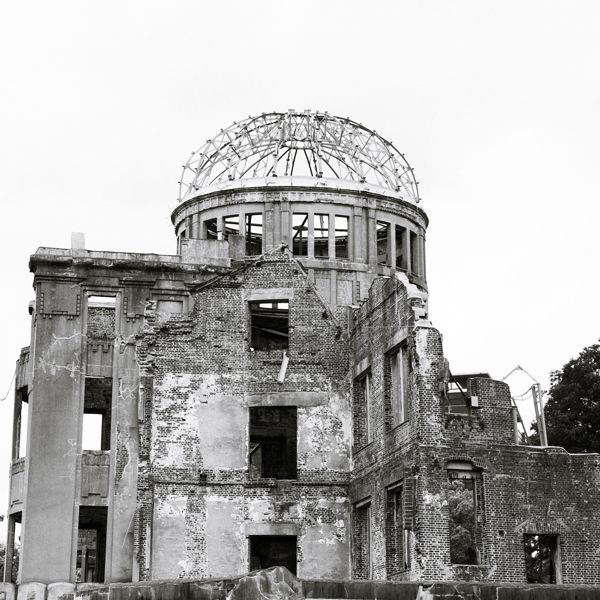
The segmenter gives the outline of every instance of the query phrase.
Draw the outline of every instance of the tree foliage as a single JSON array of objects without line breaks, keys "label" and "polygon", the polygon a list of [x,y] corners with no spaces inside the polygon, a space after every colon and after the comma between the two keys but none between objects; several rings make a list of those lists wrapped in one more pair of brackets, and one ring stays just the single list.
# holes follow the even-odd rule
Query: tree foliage
[{"label": "tree foliage", "polygon": [[571,453],[600,452],[600,344],[595,344],[583,349],[579,356],[566,363],[561,370],[552,372],[549,398],[545,408],[545,417],[549,444],[563,447]]}]

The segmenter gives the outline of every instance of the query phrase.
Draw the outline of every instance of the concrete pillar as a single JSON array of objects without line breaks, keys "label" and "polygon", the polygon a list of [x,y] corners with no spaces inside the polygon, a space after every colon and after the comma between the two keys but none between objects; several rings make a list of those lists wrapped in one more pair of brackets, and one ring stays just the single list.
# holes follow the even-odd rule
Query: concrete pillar
[{"label": "concrete pillar", "polygon": [[57,312],[74,303],[74,297],[80,290],[78,286],[57,284],[53,295],[48,288],[44,306],[45,314],[37,314],[34,361],[36,365],[30,397],[30,430],[28,436],[27,500],[22,527],[21,581],[25,583],[35,581],[50,582],[70,580],[74,520],[74,506],[79,497],[77,470],[79,460],[83,402],[83,374],[81,368],[83,351],[82,314],[66,316]]},{"label": "concrete pillar", "polygon": [[389,226],[388,249],[389,261],[389,265],[394,268],[396,267],[396,225],[392,222]]},{"label": "concrete pillar", "polygon": [[368,208],[368,229],[367,233],[368,255],[368,264],[374,266],[377,264],[377,244],[376,221],[376,213],[374,209]]},{"label": "concrete pillar", "polygon": [[402,268],[406,270],[406,272],[410,272],[411,262],[411,257],[410,234],[410,230],[406,227],[403,234],[403,264]]},{"label": "concrete pillar", "polygon": [[281,241],[290,247],[291,251],[291,229],[290,210],[289,201],[286,199],[281,202],[280,206],[281,232]]},{"label": "concrete pillar", "polygon": [[314,212],[310,209],[307,214],[307,223],[308,227],[307,242],[307,256],[310,258],[314,258]]},{"label": "concrete pillar", "polygon": [[365,250],[364,241],[362,207],[354,206],[353,211],[353,225],[352,229],[353,233],[352,238],[352,253],[351,257],[354,262],[365,262]]}]

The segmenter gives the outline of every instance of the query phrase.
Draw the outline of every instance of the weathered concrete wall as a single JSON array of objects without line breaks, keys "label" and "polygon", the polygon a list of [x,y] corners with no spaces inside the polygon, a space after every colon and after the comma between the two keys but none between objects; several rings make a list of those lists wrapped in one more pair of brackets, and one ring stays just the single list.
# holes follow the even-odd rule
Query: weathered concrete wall
[{"label": "weathered concrete wall", "polygon": [[[248,535],[297,535],[299,573],[327,576],[348,576],[349,550],[347,485],[350,469],[351,420],[348,381],[348,350],[340,329],[299,266],[286,252],[276,251],[233,275],[221,278],[195,294],[193,314],[174,317],[160,322],[148,312],[146,329],[138,349],[139,364],[146,365],[143,374],[144,387],[153,391],[146,395],[146,420],[143,435],[150,462],[140,468],[140,506],[137,545],[142,577],[233,576],[249,570]],[[260,406],[297,406],[297,480],[255,480],[249,474],[249,408]],[[282,361],[282,351],[251,351],[248,304],[250,300],[289,299],[289,362],[283,383],[277,381]],[[152,550],[147,539],[151,529]],[[147,554],[151,551],[151,571]]]}]

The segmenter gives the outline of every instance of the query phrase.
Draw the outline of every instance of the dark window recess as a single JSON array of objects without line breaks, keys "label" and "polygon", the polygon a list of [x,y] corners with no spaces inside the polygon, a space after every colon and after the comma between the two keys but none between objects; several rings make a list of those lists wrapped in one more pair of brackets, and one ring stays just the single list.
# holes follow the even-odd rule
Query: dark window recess
[{"label": "dark window recess", "polygon": [[218,240],[217,222],[217,218],[208,219],[203,222],[204,234],[204,238],[210,240]]},{"label": "dark window recess", "polygon": [[[17,583],[21,550],[22,512],[18,512],[8,516],[8,532],[7,541],[4,558],[4,582]],[[0,572],[1,577],[2,571]]]},{"label": "dark window recess", "polygon": [[349,230],[349,218],[345,216],[339,216],[337,215],[334,217],[335,221],[335,257],[338,259],[347,259],[349,256],[349,238],[348,234]]},{"label": "dark window recess", "polygon": [[85,378],[84,412],[82,449],[87,450],[110,450],[111,420],[112,390],[112,378],[90,378]]},{"label": "dark window recess", "polygon": [[395,225],[395,242],[396,250],[395,265],[396,269],[408,270],[408,266],[404,250],[405,241],[405,237],[408,231],[399,225]]},{"label": "dark window recess", "polygon": [[27,434],[28,414],[28,388],[25,386],[18,389],[15,394],[13,436],[12,459],[16,459],[26,455]]},{"label": "dark window recess", "polygon": [[252,478],[297,479],[297,407],[250,407],[249,441],[250,442],[249,453],[250,474]]},{"label": "dark window recess", "polygon": [[78,539],[76,570],[76,582],[100,583],[104,581],[106,542],[107,507],[82,506],[79,510]]},{"label": "dark window recess", "polygon": [[250,554],[250,571],[260,570],[275,566],[282,566],[287,568],[291,573],[296,574],[296,569],[297,559],[296,554],[297,540],[296,536],[249,536]]},{"label": "dark window recess", "polygon": [[377,221],[376,226],[377,252],[377,263],[383,265],[389,265],[389,232],[390,224],[382,221]]},{"label": "dark window recess", "polygon": [[353,401],[354,446],[354,450],[357,451],[372,441],[370,405],[371,374],[367,373],[354,382]]},{"label": "dark window recess", "polygon": [[371,536],[371,513],[370,502],[354,505],[353,516],[353,543],[355,551],[353,554],[353,570],[355,579],[370,579],[372,575]]},{"label": "dark window recess", "polygon": [[293,213],[292,220],[292,249],[294,255],[303,256],[307,256],[308,252],[308,214],[304,213]]},{"label": "dark window recess", "polygon": [[557,535],[524,534],[524,542],[526,573],[527,583],[557,583],[559,576],[559,565],[558,554],[559,544]]},{"label": "dark window recess", "polygon": [[399,573],[409,568],[409,548],[408,546],[410,531],[405,525],[408,518],[407,511],[405,507],[406,499],[403,494],[403,485],[397,485],[387,490],[386,517],[386,573],[388,577]]},{"label": "dark window recess", "polygon": [[314,214],[314,256],[317,258],[329,258],[329,214]]},{"label": "dark window recess", "polygon": [[468,465],[464,465],[464,469],[453,469],[448,471],[449,479],[448,499],[449,515],[450,550],[451,564],[480,564],[480,548],[482,543],[483,506],[482,481],[480,472],[474,470]]},{"label": "dark window recess", "polygon": [[418,237],[416,233],[410,231],[410,263],[411,261],[410,269],[411,273],[415,275],[419,275],[418,270]]},{"label": "dark window recess", "polygon": [[279,350],[288,348],[289,328],[289,304],[287,300],[282,300],[272,301],[258,301],[249,303],[251,326],[251,340],[250,345],[252,349],[257,351],[264,350]]},{"label": "dark window recess", "polygon": [[259,255],[262,254],[263,226],[263,217],[262,213],[257,213],[255,214],[247,214],[245,217],[245,229],[246,251],[247,256]]}]

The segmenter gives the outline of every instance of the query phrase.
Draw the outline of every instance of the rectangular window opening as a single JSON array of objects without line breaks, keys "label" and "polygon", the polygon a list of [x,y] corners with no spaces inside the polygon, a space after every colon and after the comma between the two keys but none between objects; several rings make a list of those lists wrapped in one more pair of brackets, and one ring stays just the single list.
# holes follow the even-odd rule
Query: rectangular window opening
[{"label": "rectangular window opening", "polygon": [[217,219],[213,217],[212,219],[208,219],[204,221],[202,225],[203,229],[203,235],[204,239],[211,240],[218,240]]},{"label": "rectangular window opening", "polygon": [[408,420],[409,416],[409,403],[410,399],[409,386],[409,364],[407,348],[405,343],[386,355],[386,369],[387,373],[386,384],[386,424],[388,429],[392,429]]},{"label": "rectangular window opening", "polygon": [[405,237],[406,233],[406,229],[398,225],[395,225],[395,245],[396,249],[395,266],[396,269],[407,270],[408,267],[406,258],[404,251]]},{"label": "rectangular window opening", "polygon": [[297,407],[250,407],[249,439],[250,443],[249,454],[250,476],[256,478],[297,479]]},{"label": "rectangular window opening", "polygon": [[103,451],[110,450],[112,393],[112,378],[107,377],[101,378],[88,377],[85,381],[84,410],[83,419],[82,450]]},{"label": "rectangular window opening", "polygon": [[349,218],[346,216],[342,216],[336,215],[335,218],[335,259],[349,259]]},{"label": "rectangular window opening", "polygon": [[275,566],[281,566],[285,567],[296,576],[297,568],[297,536],[249,536],[249,541],[250,571],[266,569]]},{"label": "rectangular window opening", "polygon": [[308,256],[308,213],[293,213],[292,220],[292,250],[294,255],[301,256]]},{"label": "rectangular window opening", "polygon": [[251,337],[250,346],[254,351],[273,350],[284,350],[288,349],[289,336],[289,304],[287,300],[269,300],[265,301],[259,301],[249,302],[250,317],[251,325]]},{"label": "rectangular window opening", "polygon": [[0,575],[4,573],[4,582],[17,583],[17,580],[21,555],[22,512],[18,512],[8,516],[7,541],[4,557],[4,572],[0,571]]},{"label": "rectangular window opening", "polygon": [[314,214],[314,254],[315,258],[329,258],[329,214]]},{"label": "rectangular window opening", "polygon": [[560,583],[559,539],[557,535],[525,534],[524,539],[525,561],[527,583]]},{"label": "rectangular window opening", "polygon": [[410,270],[412,274],[418,275],[418,238],[417,234],[411,231],[410,234],[410,260],[411,264],[410,266]]},{"label": "rectangular window opening", "polygon": [[246,256],[262,255],[263,241],[263,217],[262,213],[245,214],[245,229],[246,251]]},{"label": "rectangular window opening", "polygon": [[107,507],[82,506],[79,510],[78,537],[76,564],[76,583],[98,583],[104,582],[106,541]]},{"label": "rectangular window opening", "polygon": [[387,576],[396,575],[410,567],[409,540],[410,531],[405,525],[406,516],[404,513],[404,506],[403,487],[400,483],[387,489],[386,516],[386,572]]},{"label": "rectangular window opening", "polygon": [[359,579],[371,579],[373,573],[372,562],[371,523],[371,503],[369,501],[356,504],[353,511],[353,544],[354,548],[353,561],[354,578]]},{"label": "rectangular window opening", "polygon": [[389,234],[390,224],[383,221],[377,221],[376,226],[377,250],[377,263],[381,265],[387,265],[390,263],[389,258]]},{"label": "rectangular window opening", "polygon": [[354,419],[353,418],[354,428],[354,450],[358,450],[371,442],[373,438],[372,423],[372,418],[370,406],[371,400],[371,375],[370,371],[354,381],[353,407]]},{"label": "rectangular window opening", "polygon": [[483,491],[481,473],[473,469],[471,465],[458,463],[455,468],[448,469],[449,485],[447,497],[448,501],[450,544],[450,558],[452,564],[475,565],[481,563],[481,554],[483,511]]},{"label": "rectangular window opening", "polygon": [[13,441],[12,458],[13,460],[26,456],[27,437],[28,429],[28,414],[29,410],[28,399],[28,388],[25,386],[16,391],[15,397],[14,415],[13,428]]},{"label": "rectangular window opening", "polygon": [[224,217],[223,222],[223,226],[224,230],[223,235],[223,239],[227,240],[229,235],[240,235],[240,220],[239,215],[231,215]]}]

